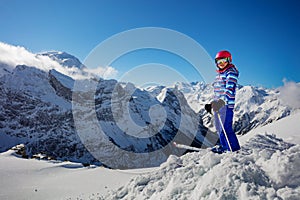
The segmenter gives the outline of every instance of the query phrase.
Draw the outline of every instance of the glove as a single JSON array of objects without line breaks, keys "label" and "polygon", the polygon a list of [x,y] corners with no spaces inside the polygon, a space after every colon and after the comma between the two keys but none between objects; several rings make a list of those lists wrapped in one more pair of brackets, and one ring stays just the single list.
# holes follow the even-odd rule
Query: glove
[{"label": "glove", "polygon": [[211,104],[212,109],[216,112],[220,112],[219,111],[224,105],[225,107],[225,102],[221,99],[220,99],[216,101],[213,101]]},{"label": "glove", "polygon": [[205,109],[208,113],[212,114],[212,105],[210,104],[205,104]]}]

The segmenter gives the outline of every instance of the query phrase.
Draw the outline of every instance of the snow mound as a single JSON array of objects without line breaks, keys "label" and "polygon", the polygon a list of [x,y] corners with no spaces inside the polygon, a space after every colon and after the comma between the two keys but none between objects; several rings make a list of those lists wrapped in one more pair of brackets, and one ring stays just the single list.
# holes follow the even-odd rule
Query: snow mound
[{"label": "snow mound", "polygon": [[163,163],[158,170],[150,173],[134,177],[129,183],[115,191],[111,191],[104,199],[181,199],[199,199],[203,200],[207,199],[211,200],[222,199],[296,199],[300,196],[300,173],[299,169],[300,163],[300,145],[296,145],[285,142],[274,135],[257,135],[247,142],[238,153],[215,154],[207,150],[187,154],[181,157],[170,156],[167,162]]}]

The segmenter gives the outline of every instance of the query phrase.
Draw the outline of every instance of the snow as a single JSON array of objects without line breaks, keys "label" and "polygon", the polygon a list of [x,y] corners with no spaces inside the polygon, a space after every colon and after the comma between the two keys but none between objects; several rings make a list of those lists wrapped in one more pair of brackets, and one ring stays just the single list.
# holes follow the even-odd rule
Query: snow
[{"label": "snow", "polygon": [[208,150],[187,154],[181,157],[172,156],[157,170],[149,174],[134,177],[130,182],[117,190],[111,191],[103,199],[190,199],[206,199],[210,200],[221,199],[297,199],[300,194],[300,173],[298,169],[300,162],[300,146],[287,143],[271,135],[256,135],[239,153],[215,154]]},{"label": "snow", "polygon": [[63,98],[56,95],[54,90],[50,84],[48,78],[48,74],[41,70],[37,68],[24,65],[19,65],[13,70],[13,74],[8,76],[8,75],[1,77],[0,78],[5,84],[8,89],[6,90],[21,91],[28,94],[32,97],[37,97],[45,102],[49,102],[57,105],[62,108],[69,109],[71,105]]},{"label": "snow", "polygon": [[11,150],[0,155],[0,199],[177,199],[199,199],[203,200],[228,199],[284,199],[295,200],[300,198],[300,147],[299,143],[300,135],[299,117],[300,112],[263,127],[255,129],[248,134],[239,138],[242,144],[242,149],[237,153],[215,154],[207,149],[199,152],[188,153],[180,157],[171,155],[160,167],[149,169],[115,170],[98,167],[83,167],[79,163],[32,160],[17,158]]},{"label": "snow", "polygon": [[73,67],[81,69],[85,67],[76,57],[69,54],[65,52],[55,51],[47,51],[49,52],[44,52],[37,54],[40,55],[47,56],[51,58],[53,60],[57,62],[63,66],[70,68],[74,68]]},{"label": "snow", "polygon": [[131,177],[137,174],[146,171],[146,169],[132,171],[130,170],[122,171],[116,170],[112,170],[101,167],[84,167],[78,163],[36,160],[32,159],[29,160],[16,157],[11,149],[10,151],[0,154],[0,175],[1,179],[0,184],[0,200],[11,199],[33,199],[63,199],[79,197],[85,199],[89,197],[85,195],[87,194],[91,196],[106,193],[108,190],[117,188],[129,181]]},{"label": "snow", "polygon": [[255,135],[260,133],[264,133],[269,132],[267,133],[275,134],[277,137],[282,138],[286,141],[290,143],[296,144],[300,144],[300,125],[299,121],[300,117],[300,112],[299,112],[289,116],[288,116],[270,124],[257,128],[252,130],[242,137],[241,137],[240,141],[242,145],[244,144],[251,138]]},{"label": "snow", "polygon": [[50,73],[64,86],[70,89],[73,89],[74,84],[74,80],[70,77],[60,73],[55,70],[50,70]]}]

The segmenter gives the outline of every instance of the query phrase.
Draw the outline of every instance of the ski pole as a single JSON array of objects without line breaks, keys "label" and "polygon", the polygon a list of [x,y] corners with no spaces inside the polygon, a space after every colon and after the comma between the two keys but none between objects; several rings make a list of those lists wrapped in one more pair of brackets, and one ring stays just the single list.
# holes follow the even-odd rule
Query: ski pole
[{"label": "ski pole", "polygon": [[220,116],[219,112],[217,112],[217,115],[220,123],[223,131],[224,133],[228,144],[231,152],[232,152],[231,144],[230,143],[226,132],[223,124]]},{"label": "ski pole", "polygon": [[204,150],[200,148],[199,148],[186,145],[182,144],[179,144],[175,142],[173,142],[173,144],[175,147],[188,150],[199,151]]}]

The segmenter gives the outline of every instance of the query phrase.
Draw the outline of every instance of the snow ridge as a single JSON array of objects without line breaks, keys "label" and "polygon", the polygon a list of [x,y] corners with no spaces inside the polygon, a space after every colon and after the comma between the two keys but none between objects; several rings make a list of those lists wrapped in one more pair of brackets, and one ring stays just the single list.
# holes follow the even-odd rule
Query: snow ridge
[{"label": "snow ridge", "polygon": [[126,185],[110,193],[103,197],[105,199],[172,199],[176,200],[185,199],[199,199],[203,200],[222,199],[297,199],[300,194],[300,172],[298,169],[300,162],[300,145],[294,145],[277,138],[273,135],[264,134],[256,136],[243,146],[239,153],[214,154],[208,150],[204,150],[199,152],[189,153],[181,157],[170,156],[167,161],[161,165],[159,169],[153,172],[135,177]]}]

